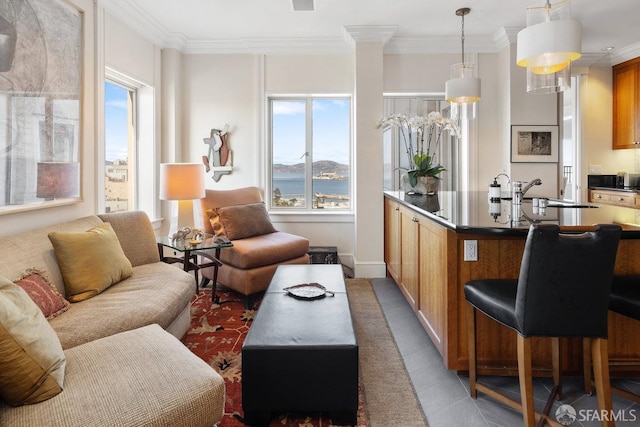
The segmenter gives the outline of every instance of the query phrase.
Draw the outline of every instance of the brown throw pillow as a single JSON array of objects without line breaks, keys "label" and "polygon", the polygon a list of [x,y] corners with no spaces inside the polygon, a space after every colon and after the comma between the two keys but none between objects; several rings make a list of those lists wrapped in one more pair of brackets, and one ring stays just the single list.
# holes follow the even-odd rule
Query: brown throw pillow
[{"label": "brown throw pillow", "polygon": [[5,278],[0,277],[0,336],[0,398],[14,406],[37,403],[49,399],[62,391],[66,361],[59,339],[40,310],[22,288]]},{"label": "brown throw pillow", "polygon": [[36,269],[29,269],[13,282],[24,289],[34,303],[40,308],[46,319],[51,319],[63,313],[68,310],[70,304],[49,281],[44,272]]},{"label": "brown throw pillow", "polygon": [[231,240],[235,240],[272,233],[276,231],[272,224],[264,203],[261,202],[249,204],[223,207],[217,209],[219,220],[225,231],[226,237]]},{"label": "brown throw pillow", "polygon": [[95,296],[112,285],[132,275],[132,264],[125,255],[120,245],[118,238],[109,223],[104,223],[84,232],[51,232],[48,236],[52,243],[65,284],[66,295],[70,302],[79,302]]}]

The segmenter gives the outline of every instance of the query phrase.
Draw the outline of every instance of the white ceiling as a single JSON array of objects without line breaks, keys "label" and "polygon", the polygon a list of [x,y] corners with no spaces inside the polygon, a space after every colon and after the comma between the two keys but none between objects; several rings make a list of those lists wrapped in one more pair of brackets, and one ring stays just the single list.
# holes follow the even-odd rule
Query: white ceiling
[{"label": "white ceiling", "polygon": [[[351,48],[344,28],[350,26],[370,26],[374,34],[392,35],[385,46],[385,53],[460,53],[461,18],[455,15],[456,8],[471,7],[471,13],[465,17],[465,51],[479,53],[496,52],[510,43],[515,43],[517,32],[526,25],[526,6],[545,4],[542,0],[315,0],[315,11],[294,11],[290,0],[99,0],[108,12],[136,29],[161,47],[174,47],[185,53],[268,52],[346,52]],[[639,55],[640,49],[640,0],[573,0],[571,4],[573,18],[581,22],[583,27],[582,50],[589,62],[616,63]],[[601,49],[610,46],[616,47],[610,55],[604,54]]]}]

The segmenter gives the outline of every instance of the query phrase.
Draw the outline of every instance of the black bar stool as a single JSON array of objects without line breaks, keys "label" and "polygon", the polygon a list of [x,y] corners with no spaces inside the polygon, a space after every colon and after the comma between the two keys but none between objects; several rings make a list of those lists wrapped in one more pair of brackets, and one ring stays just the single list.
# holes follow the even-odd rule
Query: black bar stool
[{"label": "black bar stool", "polygon": [[[612,410],[609,377],[607,347],[607,319],[609,294],[621,228],[617,225],[605,224],[588,227],[562,227],[550,224],[535,224],[530,227],[526,242],[518,279],[485,279],[469,281],[464,287],[465,296],[468,303],[467,318],[470,394],[475,399],[478,390],[522,413],[525,426],[534,426],[536,418],[552,425],[561,425],[547,416],[555,397],[561,395],[560,360],[560,337],[580,337],[589,339],[593,353],[595,377],[599,409]],[[480,311],[492,319],[514,330],[517,334],[518,367],[521,398],[521,402],[517,402],[477,381],[476,335],[475,312]],[[542,414],[534,412],[531,355],[531,337],[551,337],[554,387]],[[602,425],[614,425],[608,422]]]},{"label": "black bar stool", "polygon": [[[636,320],[640,320],[640,275],[616,275],[613,279],[610,293],[609,308],[610,310]],[[585,391],[590,394],[592,393],[591,374],[591,361],[588,349],[590,343],[584,342],[584,353]],[[635,402],[640,403],[640,396],[629,391],[614,387],[610,387],[612,392],[625,398]]]}]

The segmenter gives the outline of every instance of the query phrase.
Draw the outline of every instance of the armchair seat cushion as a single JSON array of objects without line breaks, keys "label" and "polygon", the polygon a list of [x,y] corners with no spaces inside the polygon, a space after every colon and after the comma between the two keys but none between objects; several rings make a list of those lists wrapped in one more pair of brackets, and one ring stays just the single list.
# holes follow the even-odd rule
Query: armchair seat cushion
[{"label": "armchair seat cushion", "polygon": [[249,269],[283,262],[306,255],[308,251],[309,241],[305,238],[287,233],[279,231],[262,235],[233,241],[233,247],[221,250],[221,260],[224,264],[236,267],[242,269]]}]

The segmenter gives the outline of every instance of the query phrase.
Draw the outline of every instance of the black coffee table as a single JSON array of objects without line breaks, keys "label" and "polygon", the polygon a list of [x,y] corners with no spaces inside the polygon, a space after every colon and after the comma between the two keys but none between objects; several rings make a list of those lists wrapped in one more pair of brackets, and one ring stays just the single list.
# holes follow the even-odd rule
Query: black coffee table
[{"label": "black coffee table", "polygon": [[[252,425],[268,425],[272,412],[328,412],[334,425],[356,424],[358,401],[358,346],[354,331],[341,265],[318,265],[287,265],[279,266],[265,294],[242,348],[242,395],[245,423]],[[296,299],[283,290],[287,287],[309,282],[317,282],[336,294],[313,300]]]}]

